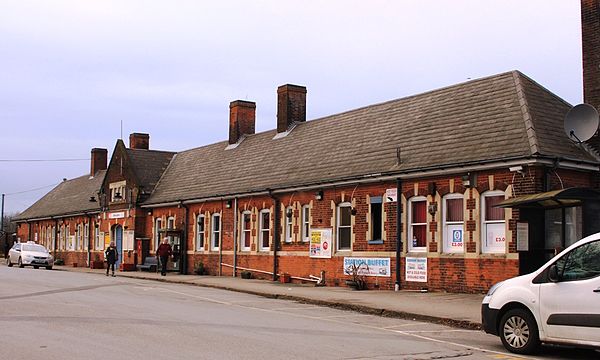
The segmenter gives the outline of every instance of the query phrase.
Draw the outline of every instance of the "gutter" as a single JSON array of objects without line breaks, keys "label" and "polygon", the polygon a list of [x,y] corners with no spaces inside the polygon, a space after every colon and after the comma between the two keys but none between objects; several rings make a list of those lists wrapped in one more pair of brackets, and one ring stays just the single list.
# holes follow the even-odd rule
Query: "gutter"
[{"label": "gutter", "polygon": [[[451,167],[437,167],[416,169],[403,172],[392,172],[361,175],[335,181],[310,183],[300,185],[269,190],[261,190],[238,193],[223,194],[214,196],[184,200],[183,203],[189,204],[213,201],[232,200],[239,198],[254,196],[261,196],[293,192],[312,190],[349,185],[394,181],[398,179],[407,180],[418,178],[431,177],[468,172],[483,171],[515,166],[544,165],[556,166],[566,169],[590,171],[600,171],[600,164],[586,161],[577,161],[569,159],[545,156],[535,156],[533,157],[513,157],[487,162],[455,164]],[[159,203],[142,205],[141,208],[153,208],[171,206],[177,206],[180,202],[163,202]]]}]

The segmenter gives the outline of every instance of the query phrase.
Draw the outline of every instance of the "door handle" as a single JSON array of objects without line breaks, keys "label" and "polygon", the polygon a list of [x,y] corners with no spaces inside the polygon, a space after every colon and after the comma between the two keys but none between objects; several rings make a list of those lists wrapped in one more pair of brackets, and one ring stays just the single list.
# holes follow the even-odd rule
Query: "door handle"
[{"label": "door handle", "polygon": [[600,288],[596,288],[598,289],[594,289],[593,292],[598,293],[600,293]]}]

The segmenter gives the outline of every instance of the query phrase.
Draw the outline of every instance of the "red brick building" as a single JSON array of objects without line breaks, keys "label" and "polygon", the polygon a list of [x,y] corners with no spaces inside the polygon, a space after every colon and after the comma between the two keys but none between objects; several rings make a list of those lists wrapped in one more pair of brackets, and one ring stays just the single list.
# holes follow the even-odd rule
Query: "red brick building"
[{"label": "red brick building", "polygon": [[[598,134],[586,144],[573,143],[564,132],[563,119],[572,106],[517,70],[306,122],[306,88],[290,84],[279,87],[276,129],[255,134],[255,103],[239,100],[230,103],[229,140],[177,153],[150,150],[146,134],[131,134],[129,149],[119,139],[106,172],[65,182],[20,215],[19,235],[22,241],[48,239],[48,226],[60,241],[48,243],[70,263],[97,257],[107,241],[117,241],[126,271],[153,253],[160,239],[168,236],[176,251],[171,270],[192,274],[200,265],[211,275],[238,276],[245,271],[259,278],[310,282],[323,275],[326,286],[343,286],[352,276],[353,264],[360,264],[369,288],[392,289],[396,287],[482,293],[497,281],[533,270],[558,250],[585,235],[600,231],[598,185],[600,158],[594,149]],[[582,1],[585,101],[600,106],[598,72],[598,1]],[[47,198],[67,197],[74,191],[79,199],[95,197],[96,202],[84,201],[68,210],[50,206]],[[63,240],[52,226],[71,235],[83,224],[83,236],[91,240],[81,246],[60,246]],[[91,248],[92,236],[85,226],[97,230],[100,240]]]}]

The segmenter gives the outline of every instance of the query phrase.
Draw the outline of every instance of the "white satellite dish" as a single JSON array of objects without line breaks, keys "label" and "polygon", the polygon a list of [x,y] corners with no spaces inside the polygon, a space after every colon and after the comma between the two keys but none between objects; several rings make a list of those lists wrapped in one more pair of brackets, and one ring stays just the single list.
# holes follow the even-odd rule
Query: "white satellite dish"
[{"label": "white satellite dish", "polygon": [[580,104],[573,107],[566,115],[564,121],[564,128],[567,135],[571,140],[580,143],[590,139],[595,134],[598,129],[599,123],[599,115],[597,110],[592,106],[588,104]]}]

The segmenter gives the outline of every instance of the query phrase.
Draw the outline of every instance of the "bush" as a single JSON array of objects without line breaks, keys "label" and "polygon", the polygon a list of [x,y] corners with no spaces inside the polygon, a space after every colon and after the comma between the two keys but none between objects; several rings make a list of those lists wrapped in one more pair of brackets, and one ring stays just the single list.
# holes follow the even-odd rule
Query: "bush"
[{"label": "bush", "polygon": [[200,275],[204,275],[206,274],[206,270],[204,266],[203,262],[198,262],[195,267],[194,272],[195,274]]},{"label": "bush", "polygon": [[244,279],[251,279],[252,277],[252,273],[249,271],[242,271],[241,274],[241,278]]},{"label": "bush", "polygon": [[55,265],[60,265],[58,266],[64,265],[64,260],[62,259],[55,259],[54,264]]}]

